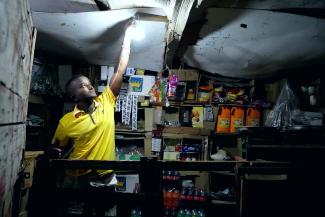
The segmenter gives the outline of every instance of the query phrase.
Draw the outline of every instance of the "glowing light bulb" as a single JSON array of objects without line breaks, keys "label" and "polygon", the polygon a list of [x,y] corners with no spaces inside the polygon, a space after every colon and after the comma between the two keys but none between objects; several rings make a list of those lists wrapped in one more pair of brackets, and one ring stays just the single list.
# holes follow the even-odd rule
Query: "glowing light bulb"
[{"label": "glowing light bulb", "polygon": [[132,36],[134,40],[139,41],[144,39],[145,35],[143,28],[142,28],[138,25],[134,27],[134,32],[133,36]]},{"label": "glowing light bulb", "polygon": [[137,24],[137,25],[130,26],[129,29],[128,29],[126,34],[131,38],[134,40],[139,41],[143,39],[144,39],[145,35],[143,28]]}]

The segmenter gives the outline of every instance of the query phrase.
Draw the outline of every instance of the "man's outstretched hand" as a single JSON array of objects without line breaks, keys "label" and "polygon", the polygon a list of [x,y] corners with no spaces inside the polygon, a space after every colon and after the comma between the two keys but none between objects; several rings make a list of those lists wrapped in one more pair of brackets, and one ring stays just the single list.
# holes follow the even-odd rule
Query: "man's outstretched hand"
[{"label": "man's outstretched hand", "polygon": [[124,37],[123,46],[127,46],[130,45],[132,39],[134,34],[135,34],[135,30],[136,24],[135,20],[132,17],[127,23],[125,27],[125,33]]}]

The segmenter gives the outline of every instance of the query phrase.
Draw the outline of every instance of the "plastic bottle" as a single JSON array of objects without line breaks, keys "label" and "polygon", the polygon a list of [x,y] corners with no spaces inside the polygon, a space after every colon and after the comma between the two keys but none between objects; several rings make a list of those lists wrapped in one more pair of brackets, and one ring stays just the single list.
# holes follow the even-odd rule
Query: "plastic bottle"
[{"label": "plastic bottle", "polygon": [[167,205],[167,192],[165,188],[163,190],[163,204],[165,208]]},{"label": "plastic bottle", "polygon": [[172,203],[173,198],[172,194],[173,194],[172,190],[168,190],[166,193],[166,206],[168,207],[172,207],[173,203],[172,205],[173,201]]},{"label": "plastic bottle", "polygon": [[163,170],[162,172],[163,178],[163,180],[166,180],[167,176],[166,171]]},{"label": "plastic bottle", "polygon": [[179,206],[179,202],[180,194],[178,190],[175,190],[172,195],[172,207],[177,208]]},{"label": "plastic bottle", "polygon": [[172,171],[167,171],[167,175],[166,179],[168,180],[172,180]]},{"label": "plastic bottle", "polygon": [[198,213],[198,217],[205,217],[204,211],[203,210],[199,210]]},{"label": "plastic bottle", "polygon": [[193,200],[196,201],[200,201],[200,197],[198,189],[195,189],[194,192]]},{"label": "plastic bottle", "polygon": [[193,189],[191,188],[189,188],[187,194],[186,199],[190,201],[192,201],[194,197],[193,194]]},{"label": "plastic bottle", "polygon": [[168,207],[167,206],[164,210],[164,216],[166,217],[170,217],[170,208]]},{"label": "plastic bottle", "polygon": [[184,210],[182,209],[181,208],[178,212],[178,213],[177,217],[185,217],[184,214]]},{"label": "plastic bottle", "polygon": [[198,215],[197,216],[197,212],[194,208],[192,211],[192,217],[197,217]]},{"label": "plastic bottle", "polygon": [[220,106],[219,109],[218,113],[217,120],[216,132],[219,133],[226,133],[230,132],[230,117],[231,113],[229,107],[227,106]]},{"label": "plastic bottle", "polygon": [[133,209],[132,208],[130,217],[137,217],[137,213],[135,209]]},{"label": "plastic bottle", "polygon": [[182,188],[180,198],[180,200],[186,200],[187,195],[187,191],[186,188]]},{"label": "plastic bottle", "polygon": [[238,128],[243,126],[244,118],[244,111],[242,107],[238,106],[233,106],[231,110],[230,127],[230,131],[231,133],[235,133],[236,132]]},{"label": "plastic bottle", "polygon": [[176,208],[172,208],[171,212],[171,216],[173,217],[177,217],[177,209]]},{"label": "plastic bottle", "polygon": [[180,180],[180,172],[178,171],[176,171],[176,176],[175,180],[177,181]]},{"label": "plastic bottle", "polygon": [[177,172],[176,171],[172,171],[172,180],[175,181],[176,179]]},{"label": "plastic bottle", "polygon": [[251,127],[257,127],[259,126],[261,113],[260,112],[257,108],[248,108],[246,112],[246,126]]},{"label": "plastic bottle", "polygon": [[141,210],[142,209],[138,208],[136,210],[137,217],[141,217]]},{"label": "plastic bottle", "polygon": [[185,208],[185,213],[184,217],[191,217],[191,213],[190,210],[186,209]]},{"label": "plastic bottle", "polygon": [[204,189],[200,189],[199,192],[199,200],[202,202],[206,201],[207,199],[204,191],[202,190]]}]

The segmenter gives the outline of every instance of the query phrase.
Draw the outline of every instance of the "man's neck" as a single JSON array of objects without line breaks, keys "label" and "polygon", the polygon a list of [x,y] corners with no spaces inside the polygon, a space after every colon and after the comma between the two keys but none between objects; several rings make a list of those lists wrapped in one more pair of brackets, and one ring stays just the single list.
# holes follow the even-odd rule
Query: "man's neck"
[{"label": "man's neck", "polygon": [[86,101],[78,102],[77,105],[78,109],[85,111],[87,113],[92,113],[93,111],[95,106],[94,105],[94,101],[92,100],[88,100],[90,101]]}]

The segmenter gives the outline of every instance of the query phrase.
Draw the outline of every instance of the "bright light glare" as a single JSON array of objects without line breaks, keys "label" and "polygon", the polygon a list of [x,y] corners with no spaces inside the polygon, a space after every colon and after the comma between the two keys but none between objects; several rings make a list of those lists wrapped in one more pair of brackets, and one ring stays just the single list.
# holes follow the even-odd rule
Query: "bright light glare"
[{"label": "bright light glare", "polygon": [[145,34],[143,28],[142,28],[138,25],[134,26],[132,26],[130,30],[130,35],[132,38],[133,39],[137,41],[143,40],[145,36]]}]

